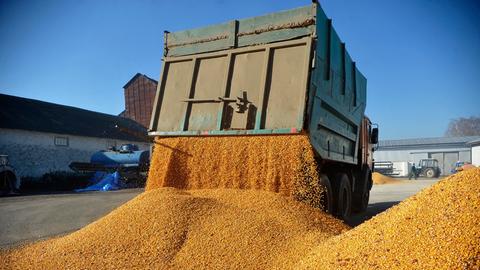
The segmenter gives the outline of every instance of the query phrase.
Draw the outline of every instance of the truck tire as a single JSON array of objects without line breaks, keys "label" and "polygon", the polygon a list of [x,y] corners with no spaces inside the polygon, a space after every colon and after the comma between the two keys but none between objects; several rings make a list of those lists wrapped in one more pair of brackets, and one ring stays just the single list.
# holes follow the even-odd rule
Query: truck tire
[{"label": "truck tire", "polygon": [[324,211],[330,214],[334,214],[334,196],[332,186],[330,181],[327,175],[321,173],[319,183],[320,185],[324,190],[321,201],[321,206]]},{"label": "truck tire", "polygon": [[436,173],[434,169],[432,168],[428,168],[427,170],[426,168],[425,175],[428,178],[434,178],[436,175]]},{"label": "truck tire", "polygon": [[338,174],[336,179],[338,182],[338,187],[335,192],[336,196],[336,215],[344,221],[348,221],[351,215],[352,199],[352,190],[350,182],[347,175],[342,173],[343,174]]},{"label": "truck tire", "polygon": [[360,185],[358,187],[358,192],[356,189],[356,192],[351,196],[353,197],[352,204],[352,208],[353,212],[358,213],[364,212],[367,209],[369,200],[370,191],[372,184],[371,175],[371,171],[367,168],[362,171],[362,177]]}]

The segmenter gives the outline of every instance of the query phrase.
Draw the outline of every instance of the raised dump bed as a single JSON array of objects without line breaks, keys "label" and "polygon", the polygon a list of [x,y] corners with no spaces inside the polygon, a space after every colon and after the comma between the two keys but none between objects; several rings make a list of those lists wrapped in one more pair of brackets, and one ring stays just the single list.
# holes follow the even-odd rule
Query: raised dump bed
[{"label": "raised dump bed", "polygon": [[366,79],[358,70],[326,15],[317,3],[296,9],[196,29],[165,34],[164,63],[150,127],[150,135],[170,136],[296,133],[308,130],[314,147],[322,157],[349,163],[357,163],[357,150],[359,133],[366,102]]},{"label": "raised dump bed", "polygon": [[375,142],[376,133],[372,135],[371,123],[364,115],[366,103],[366,79],[360,72],[319,4],[315,3],[308,6],[201,28],[171,33],[165,31],[163,65],[151,120],[149,134],[153,136],[192,136],[296,134],[307,133],[320,164],[326,164],[322,170],[328,170],[332,178],[342,177],[336,175],[340,172],[346,174],[354,191],[358,185],[369,186],[371,182],[371,142]]}]

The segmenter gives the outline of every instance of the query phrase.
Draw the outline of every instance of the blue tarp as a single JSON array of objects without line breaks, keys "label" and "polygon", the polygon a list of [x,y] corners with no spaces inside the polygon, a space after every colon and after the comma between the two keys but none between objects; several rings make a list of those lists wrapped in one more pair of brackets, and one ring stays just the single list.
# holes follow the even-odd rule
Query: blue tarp
[{"label": "blue tarp", "polygon": [[120,175],[118,172],[110,173],[100,172],[96,172],[93,177],[92,181],[94,184],[83,189],[78,189],[74,190],[77,192],[92,191],[104,191],[117,190],[123,188],[123,185],[121,181]]}]

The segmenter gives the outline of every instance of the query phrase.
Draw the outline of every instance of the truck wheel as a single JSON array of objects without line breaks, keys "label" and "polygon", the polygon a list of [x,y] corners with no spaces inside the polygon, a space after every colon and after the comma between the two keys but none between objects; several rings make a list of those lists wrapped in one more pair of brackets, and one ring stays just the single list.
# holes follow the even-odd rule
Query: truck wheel
[{"label": "truck wheel", "polygon": [[319,183],[320,185],[324,190],[322,195],[321,204],[322,209],[326,212],[332,214],[334,213],[334,207],[333,190],[329,179],[327,175],[322,174],[320,177]]},{"label": "truck wheel", "polygon": [[338,217],[346,221],[350,218],[351,214],[352,198],[352,190],[350,182],[346,174],[339,174],[337,177],[338,184],[338,188],[336,192],[336,201],[337,209],[336,213]]},{"label": "truck wheel", "polygon": [[371,173],[369,169],[363,171],[363,177],[361,185],[359,187],[359,191],[361,192],[356,192],[352,195],[353,199],[352,208],[354,212],[359,213],[366,211],[367,207],[368,207],[369,197],[371,186]]},{"label": "truck wheel", "polygon": [[428,168],[425,172],[426,177],[431,178],[435,177],[435,172],[433,168]]}]

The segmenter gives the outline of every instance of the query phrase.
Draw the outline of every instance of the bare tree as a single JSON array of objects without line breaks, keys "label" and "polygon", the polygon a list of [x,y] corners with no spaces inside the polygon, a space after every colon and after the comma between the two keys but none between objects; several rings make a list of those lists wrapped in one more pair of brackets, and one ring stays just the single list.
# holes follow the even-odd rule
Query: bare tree
[{"label": "bare tree", "polygon": [[454,119],[451,120],[445,133],[445,136],[449,137],[460,136],[475,136],[479,135],[480,137],[480,117],[472,116],[468,118],[466,118],[462,117]]}]

